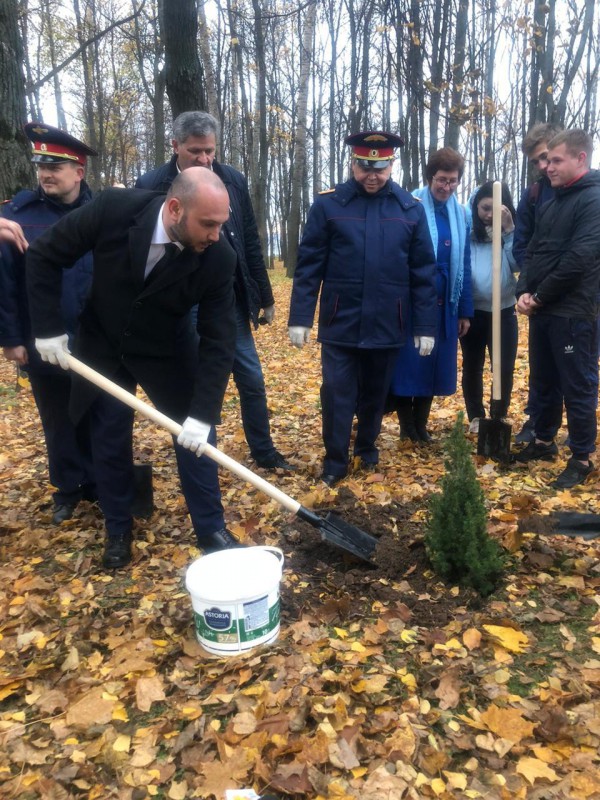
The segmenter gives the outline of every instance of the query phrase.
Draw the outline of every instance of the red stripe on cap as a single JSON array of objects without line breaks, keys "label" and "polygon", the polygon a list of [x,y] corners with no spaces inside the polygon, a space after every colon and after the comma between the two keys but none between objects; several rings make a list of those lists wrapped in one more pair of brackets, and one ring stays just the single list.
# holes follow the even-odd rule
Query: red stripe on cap
[{"label": "red stripe on cap", "polygon": [[46,142],[33,142],[33,152],[35,155],[59,157],[67,160],[76,161],[84,167],[86,163],[86,156],[82,153],[67,146]]},{"label": "red stripe on cap", "polygon": [[371,148],[363,146],[353,146],[353,154],[358,157],[370,160],[382,160],[387,158],[391,159],[394,155],[394,147],[376,148]]}]

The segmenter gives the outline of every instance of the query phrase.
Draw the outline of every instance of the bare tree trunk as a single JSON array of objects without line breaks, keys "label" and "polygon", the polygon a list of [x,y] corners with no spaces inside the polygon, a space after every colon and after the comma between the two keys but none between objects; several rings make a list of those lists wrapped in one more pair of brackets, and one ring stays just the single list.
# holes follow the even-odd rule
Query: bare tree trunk
[{"label": "bare tree trunk", "polygon": [[[54,36],[54,31],[53,16],[50,7],[49,0],[43,0],[42,8],[42,12],[47,30],[49,50],[51,65],[54,72],[58,64],[56,56],[56,50]],[[58,127],[67,131],[67,122],[63,104],[62,92],[59,73],[58,72],[52,76]]]},{"label": "bare tree trunk", "polygon": [[[162,0],[158,0],[153,16],[144,15],[143,26],[140,24],[138,0],[132,0],[135,14],[134,23],[136,54],[141,82],[152,107],[153,131],[154,144],[152,162],[153,166],[158,167],[164,163],[166,152],[166,139],[164,106],[165,86],[165,71],[162,65],[164,50],[158,34],[158,20],[161,12]],[[144,36],[152,37],[152,86],[147,80],[144,67],[144,60],[149,48],[143,47],[142,42]],[[150,166],[150,160],[146,166]]]},{"label": "bare tree trunk", "polygon": [[254,12],[254,29],[257,71],[258,97],[258,155],[257,172],[251,188],[253,205],[263,252],[267,252],[268,248],[266,225],[267,201],[268,144],[267,129],[267,102],[266,79],[265,38],[264,25],[260,0],[251,0]]},{"label": "bare tree trunk", "polygon": [[165,52],[165,70],[166,90],[174,118],[186,110],[206,110],[207,102],[204,87],[204,76],[197,49],[198,23],[195,0],[164,0],[161,19],[161,29]]},{"label": "bare tree trunk", "polygon": [[292,278],[296,265],[300,231],[302,187],[306,164],[307,114],[309,80],[314,44],[314,38],[316,15],[316,1],[307,6],[304,27],[302,34],[300,60],[300,72],[298,94],[297,128],[295,133],[294,152],[292,172],[291,201],[288,222],[287,252],[285,265],[287,275]]},{"label": "bare tree trunk", "polygon": [[0,5],[0,74],[3,78],[0,82],[0,199],[8,199],[22,188],[29,188],[35,184],[34,171],[30,162],[31,150],[29,143],[23,132],[22,127],[26,120],[25,86],[22,68],[24,54],[19,29],[19,3],[15,0],[4,0]]},{"label": "bare tree trunk", "polygon": [[198,4],[199,28],[199,44],[203,62],[206,81],[206,89],[208,105],[208,110],[213,116],[218,117],[219,111],[217,95],[215,71],[213,65],[210,44],[209,29],[206,16],[205,7],[205,0],[201,0]]},{"label": "bare tree trunk", "polygon": [[460,129],[464,121],[464,113],[463,104],[465,49],[468,20],[468,0],[459,0],[456,23],[454,51],[454,61],[452,69],[452,82],[451,105],[449,116],[449,122],[445,139],[445,145],[457,150],[459,146],[459,139]]}]

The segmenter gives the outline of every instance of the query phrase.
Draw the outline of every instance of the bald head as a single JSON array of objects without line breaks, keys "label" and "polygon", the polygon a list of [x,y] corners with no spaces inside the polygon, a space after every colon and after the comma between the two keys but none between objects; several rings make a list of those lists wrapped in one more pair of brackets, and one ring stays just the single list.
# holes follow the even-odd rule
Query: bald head
[{"label": "bald head", "polygon": [[226,187],[218,176],[204,167],[190,167],[179,174],[173,182],[168,192],[163,209],[163,224],[172,241],[176,241],[198,252],[202,252],[211,244],[218,240],[222,225],[227,221],[229,214],[229,198]]}]

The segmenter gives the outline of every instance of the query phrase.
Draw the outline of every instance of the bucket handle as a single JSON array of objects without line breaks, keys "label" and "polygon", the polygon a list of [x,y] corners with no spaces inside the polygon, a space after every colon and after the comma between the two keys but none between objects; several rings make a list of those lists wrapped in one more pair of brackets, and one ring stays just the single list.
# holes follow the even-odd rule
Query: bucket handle
[{"label": "bucket handle", "polygon": [[267,545],[260,545],[256,546],[253,546],[252,550],[257,550],[259,549],[263,551],[269,552],[277,557],[280,563],[281,570],[283,570],[284,556],[283,551],[279,548],[273,546]]}]

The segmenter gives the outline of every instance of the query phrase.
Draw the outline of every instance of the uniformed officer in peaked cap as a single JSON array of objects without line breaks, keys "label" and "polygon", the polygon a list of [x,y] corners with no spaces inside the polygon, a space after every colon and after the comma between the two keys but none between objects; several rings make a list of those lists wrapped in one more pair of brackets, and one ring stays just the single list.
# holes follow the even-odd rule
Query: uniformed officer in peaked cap
[{"label": "uniformed officer in peaked cap", "polygon": [[397,355],[411,327],[419,346],[432,343],[436,327],[437,296],[435,282],[435,259],[423,206],[391,179],[395,149],[404,143],[399,135],[381,131],[366,131],[349,135],[344,142],[352,147],[352,178],[319,195],[311,207],[298,253],[289,318],[289,334],[292,344],[300,348],[308,341],[320,290],[318,339],[321,344],[322,380],[321,392],[322,426],[325,454],[321,479],[332,487],[348,473],[350,439],[354,414],[359,419],[353,453],[363,468],[374,470],[379,456],[376,441],[379,434],[386,397]]},{"label": "uniformed officer in peaked cap", "polygon": [[394,152],[396,148],[404,145],[404,141],[399,135],[378,131],[369,131],[350,135],[346,137],[345,144],[352,146],[352,155],[354,163],[366,169],[383,170],[390,166],[394,159]]},{"label": "uniformed officer in peaked cap", "polygon": [[[59,368],[41,362],[34,345],[25,282],[25,252],[31,243],[64,216],[92,201],[92,194],[84,179],[86,158],[97,154],[92,148],[60,129],[38,122],[31,122],[24,126],[24,131],[33,145],[32,161],[37,165],[38,185],[34,190],[22,190],[2,207],[3,223],[21,232],[21,239],[4,235],[0,227],[0,345],[6,358],[28,372],[33,395],[41,418],[47,451],[50,482],[55,488],[52,518],[55,525],[71,518],[79,501],[95,499],[96,489],[86,424],[74,426],[69,417],[70,375]],[[80,313],[91,286],[92,272],[92,257],[90,252],[79,259],[71,269],[64,269],[61,298],[69,335],[74,335]]]},{"label": "uniformed officer in peaked cap", "polygon": [[24,125],[24,130],[27,137],[33,144],[33,153],[32,162],[36,164],[46,164],[61,163],[71,161],[85,167],[88,156],[98,156],[97,152],[86,144],[60,129],[43,123],[31,122]]}]

